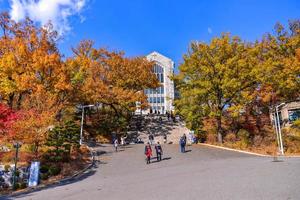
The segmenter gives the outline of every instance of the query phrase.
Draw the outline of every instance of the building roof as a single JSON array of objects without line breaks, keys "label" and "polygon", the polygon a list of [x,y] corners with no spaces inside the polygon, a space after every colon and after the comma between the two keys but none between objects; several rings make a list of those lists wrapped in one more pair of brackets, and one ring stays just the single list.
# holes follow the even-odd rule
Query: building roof
[{"label": "building roof", "polygon": [[171,66],[173,69],[174,65],[174,62],[169,58],[155,51],[154,51],[146,56],[148,60],[153,61],[159,62],[160,63],[166,66]]}]

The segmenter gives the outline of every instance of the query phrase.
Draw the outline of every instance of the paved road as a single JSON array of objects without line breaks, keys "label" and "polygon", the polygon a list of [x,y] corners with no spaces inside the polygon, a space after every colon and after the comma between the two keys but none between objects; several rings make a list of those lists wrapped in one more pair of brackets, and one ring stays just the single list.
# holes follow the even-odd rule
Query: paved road
[{"label": "paved road", "polygon": [[215,200],[254,200],[258,199],[275,200],[300,200],[300,159],[285,159],[284,162],[272,162],[272,158],[257,157],[234,152],[196,145],[192,147],[188,147],[189,152],[183,154],[179,153],[178,145],[170,145],[164,146],[164,160],[160,162],[154,162],[149,165],[146,165],[143,154],[143,145],[136,145],[130,146],[123,151],[116,153],[109,153],[112,149],[110,146],[98,148],[99,152],[103,151],[109,152],[100,156],[101,161],[94,170],[84,178],[74,182],[60,186],[56,186],[36,192],[15,197],[12,199],[56,200],[97,200],[101,199],[110,200],[133,200],[137,199],[150,200],[173,200],[182,199],[186,200],[190,199]]}]

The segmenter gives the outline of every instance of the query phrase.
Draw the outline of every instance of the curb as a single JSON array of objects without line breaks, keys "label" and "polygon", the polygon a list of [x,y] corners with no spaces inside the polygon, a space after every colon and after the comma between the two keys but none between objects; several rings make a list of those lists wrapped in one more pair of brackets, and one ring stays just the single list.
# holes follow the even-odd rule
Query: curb
[{"label": "curb", "polygon": [[43,184],[36,186],[38,187],[31,188],[27,188],[21,191],[12,192],[12,193],[1,196],[0,194],[0,197],[14,197],[19,195],[26,194],[43,189],[44,189],[50,186],[58,185],[62,183],[70,181],[73,179],[74,179],[83,174],[95,164],[95,157],[94,152],[91,148],[87,146],[90,152],[92,160],[90,164],[88,166],[72,175],[63,179],[52,182],[48,184]]},{"label": "curb", "polygon": [[[251,152],[246,151],[242,150],[239,150],[226,147],[219,146],[205,143],[197,143],[200,145],[207,146],[215,148],[223,149],[225,150],[237,152],[246,154],[258,156],[263,157],[273,157],[275,156],[262,154]],[[292,158],[300,158],[300,156],[279,156],[277,157]]]}]

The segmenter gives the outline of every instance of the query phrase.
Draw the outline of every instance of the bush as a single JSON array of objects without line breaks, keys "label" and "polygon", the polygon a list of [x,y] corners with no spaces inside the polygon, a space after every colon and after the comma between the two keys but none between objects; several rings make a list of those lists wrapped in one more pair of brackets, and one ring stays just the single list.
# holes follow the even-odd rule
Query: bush
[{"label": "bush", "polygon": [[226,135],[224,139],[225,142],[234,143],[236,140],[236,134],[232,133],[230,133]]},{"label": "bush", "polygon": [[44,173],[40,174],[41,181],[42,180],[47,180],[49,178],[49,174],[47,173]]},{"label": "bush", "polygon": [[24,182],[20,184],[20,189],[25,189],[27,187],[27,183]]},{"label": "bush", "polygon": [[7,173],[11,167],[10,165],[5,165],[4,168],[4,169]]},{"label": "bush", "polygon": [[294,121],[292,126],[295,128],[296,128],[300,129],[300,119],[299,119],[295,121]]},{"label": "bush", "polygon": [[244,147],[244,146],[247,147],[250,143],[249,138],[250,134],[247,130],[243,129],[240,129],[237,134],[238,136],[238,138],[241,142],[241,146]]},{"label": "bush", "polygon": [[49,170],[49,166],[47,165],[42,165],[40,169],[40,173],[47,173]]},{"label": "bush", "polygon": [[0,160],[4,163],[9,163],[13,161],[14,156],[13,153],[15,152],[4,152],[6,153],[2,153],[4,154],[2,155]]},{"label": "bush", "polygon": [[19,183],[15,183],[14,188],[16,190],[20,189],[20,184]]},{"label": "bush", "polygon": [[210,132],[207,136],[207,142],[212,144],[216,143],[216,135],[211,133]]},{"label": "bush", "polygon": [[52,166],[49,168],[49,172],[50,176],[54,176],[58,175],[61,171],[61,168],[57,166]]},{"label": "bush", "polygon": [[285,136],[284,139],[284,145],[286,149],[286,152],[289,153],[300,153],[300,137],[294,136]]}]

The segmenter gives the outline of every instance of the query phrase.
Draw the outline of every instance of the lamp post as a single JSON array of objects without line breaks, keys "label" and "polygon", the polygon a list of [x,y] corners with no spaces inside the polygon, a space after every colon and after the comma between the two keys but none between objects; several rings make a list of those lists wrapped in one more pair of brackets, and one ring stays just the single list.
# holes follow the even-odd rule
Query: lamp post
[{"label": "lamp post", "polygon": [[84,114],[84,108],[92,107],[96,105],[81,105],[82,111],[81,124],[80,135],[80,139],[79,144],[82,145],[83,135],[83,128]]},{"label": "lamp post", "polygon": [[15,190],[16,186],[15,188],[16,184],[16,177],[17,169],[18,153],[19,149],[21,146],[22,145],[18,142],[15,142],[14,144],[14,148],[16,148],[15,161],[14,165],[13,178],[13,190]]},{"label": "lamp post", "polygon": [[281,155],[284,155],[283,143],[281,129],[280,120],[279,115],[278,108],[286,104],[284,103],[282,103],[280,104],[276,106],[275,105],[276,118],[275,116],[276,120],[275,122],[277,122],[276,125],[277,129],[275,130],[279,132],[277,132],[278,145],[280,146],[279,148]]}]

